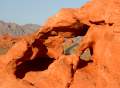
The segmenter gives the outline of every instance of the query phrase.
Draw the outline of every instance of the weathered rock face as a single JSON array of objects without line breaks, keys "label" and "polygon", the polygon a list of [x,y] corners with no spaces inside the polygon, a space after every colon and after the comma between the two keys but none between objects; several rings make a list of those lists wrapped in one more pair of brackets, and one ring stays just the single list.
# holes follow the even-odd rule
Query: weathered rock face
[{"label": "weathered rock face", "polygon": [[[89,2],[81,8],[73,9],[63,9],[54,16],[50,18],[40,30],[32,35],[26,36],[22,38],[10,48],[6,54],[0,56],[0,69],[1,67],[0,74],[0,84],[1,88],[29,88],[27,87],[34,88],[120,88],[120,70],[119,66],[120,60],[119,61],[120,54],[119,50],[120,44],[120,31],[119,27],[120,1],[116,0],[94,0]],[[81,59],[81,54],[85,52],[88,47],[91,54],[91,58],[86,60],[86,58]],[[6,85],[7,82],[10,85]]]}]

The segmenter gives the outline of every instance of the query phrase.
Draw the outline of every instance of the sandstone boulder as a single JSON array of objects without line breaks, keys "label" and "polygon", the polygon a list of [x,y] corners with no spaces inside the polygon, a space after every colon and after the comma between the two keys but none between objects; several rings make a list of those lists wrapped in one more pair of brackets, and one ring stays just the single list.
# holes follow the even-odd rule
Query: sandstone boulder
[{"label": "sandstone boulder", "polygon": [[[31,88],[88,88],[120,88],[120,72],[119,65],[120,61],[119,59],[120,55],[120,51],[119,47],[120,45],[120,41],[119,37],[120,37],[119,31],[120,31],[119,27],[120,1],[116,0],[92,0],[80,8],[72,9],[69,8],[60,10],[57,14],[50,18],[48,20],[39,30],[31,35],[22,38],[11,47],[5,55],[0,56],[1,70],[1,74],[0,76],[3,77],[0,84],[2,88],[8,88],[6,87],[13,88],[12,85],[21,85],[14,88],[24,88],[19,86],[27,86]],[[79,57],[89,48],[91,54],[91,58],[87,61],[83,58]],[[10,83],[10,85],[5,85],[6,81]],[[12,78],[12,81],[7,81]]]}]

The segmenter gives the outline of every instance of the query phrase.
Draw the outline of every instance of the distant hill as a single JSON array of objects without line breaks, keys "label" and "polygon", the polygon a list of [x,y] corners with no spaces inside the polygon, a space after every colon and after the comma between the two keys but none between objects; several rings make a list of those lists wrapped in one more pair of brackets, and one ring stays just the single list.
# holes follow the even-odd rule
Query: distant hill
[{"label": "distant hill", "polygon": [[31,24],[19,25],[15,23],[9,23],[2,21],[0,21],[0,35],[9,34],[13,36],[18,36],[30,34],[36,31],[37,31],[40,26],[36,24]]}]

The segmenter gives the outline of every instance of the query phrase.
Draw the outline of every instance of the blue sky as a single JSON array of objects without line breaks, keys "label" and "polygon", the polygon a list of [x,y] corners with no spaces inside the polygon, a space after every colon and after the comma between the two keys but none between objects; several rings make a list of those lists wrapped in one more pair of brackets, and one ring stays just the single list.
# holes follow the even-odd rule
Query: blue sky
[{"label": "blue sky", "polygon": [[42,24],[46,21],[48,17],[53,15],[58,12],[61,8],[65,8],[69,7],[73,8],[77,8],[81,6],[89,0],[0,0],[0,20],[6,21],[9,22],[14,22],[20,24],[32,23],[37,24]]}]

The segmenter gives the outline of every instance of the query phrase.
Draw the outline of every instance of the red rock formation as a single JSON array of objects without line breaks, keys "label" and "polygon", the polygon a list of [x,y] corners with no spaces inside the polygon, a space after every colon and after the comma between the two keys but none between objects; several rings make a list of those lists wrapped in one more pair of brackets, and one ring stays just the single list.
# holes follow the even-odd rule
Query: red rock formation
[{"label": "red rock formation", "polygon": [[[116,0],[94,0],[89,2],[80,8],[74,9],[63,9],[54,16],[50,18],[40,30],[32,35],[30,35],[20,39],[17,43],[15,43],[13,47],[9,49],[9,51],[4,55],[0,56],[0,68],[1,66],[0,74],[1,72],[0,79],[0,84],[1,88],[26,88],[30,86],[30,88],[119,88],[120,86],[120,76],[119,78],[120,73],[119,64],[120,60],[119,59],[120,55],[119,51],[120,41],[119,36],[120,38],[119,31],[120,31],[119,27],[120,1]],[[87,61],[81,60],[80,55],[89,47],[92,55],[91,60]],[[82,40],[78,43],[79,42],[74,42],[74,38],[78,36],[84,36]],[[7,82],[10,85],[6,85]],[[20,86],[15,86],[18,84]]]}]

